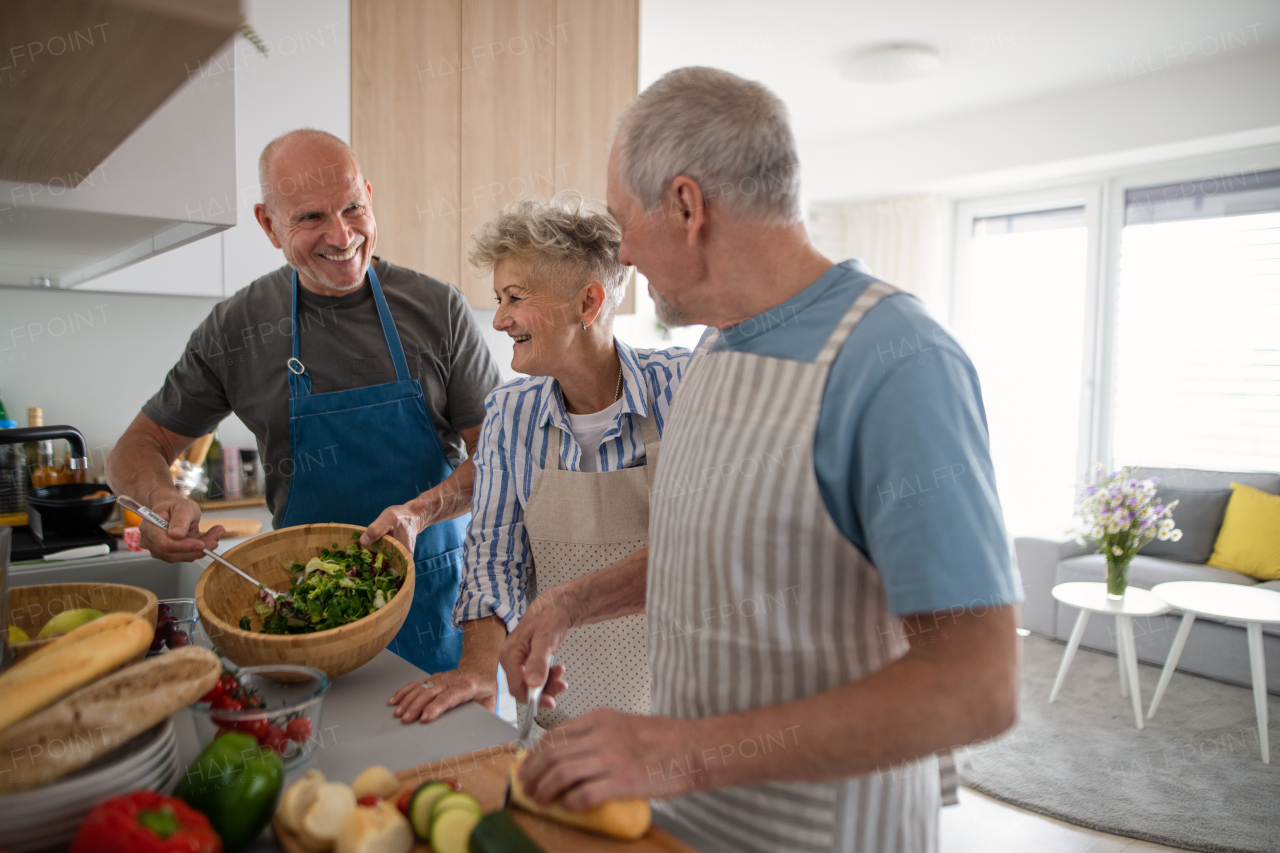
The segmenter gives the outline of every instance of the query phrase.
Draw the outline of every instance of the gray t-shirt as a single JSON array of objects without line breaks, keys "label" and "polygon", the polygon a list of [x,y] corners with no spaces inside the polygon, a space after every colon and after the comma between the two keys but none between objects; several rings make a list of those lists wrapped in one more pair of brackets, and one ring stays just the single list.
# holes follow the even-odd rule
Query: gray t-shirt
[{"label": "gray t-shirt", "polygon": [[[289,489],[290,458],[286,364],[292,353],[291,270],[287,265],[259,279],[216,306],[191,336],[186,351],[169,373],[163,387],[141,408],[143,413],[164,428],[189,438],[207,434],[232,411],[254,432],[266,479],[266,500],[279,526]],[[463,294],[449,284],[375,257],[375,269],[400,336],[412,377],[421,382],[427,406],[446,454],[455,466],[465,460],[467,451],[458,431],[483,423],[485,396],[502,381]],[[300,358],[312,378],[312,393],[325,393],[395,381],[395,371],[368,284],[354,293],[338,297],[321,297],[299,286]]]}]

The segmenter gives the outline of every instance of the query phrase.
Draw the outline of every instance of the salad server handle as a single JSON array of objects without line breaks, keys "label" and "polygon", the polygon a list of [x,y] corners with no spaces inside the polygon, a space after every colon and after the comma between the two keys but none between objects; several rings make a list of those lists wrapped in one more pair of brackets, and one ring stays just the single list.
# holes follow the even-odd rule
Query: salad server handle
[{"label": "salad server handle", "polygon": [[[152,510],[126,495],[119,495],[116,500],[120,505],[136,513],[143,518],[164,530],[168,531],[169,523]],[[206,547],[203,552],[208,556],[230,569],[271,597],[273,601],[279,596],[278,592],[269,588],[224,558]]]},{"label": "salad server handle", "polygon": [[279,596],[278,592],[266,586],[221,556],[210,549],[206,548],[204,553],[222,565],[230,569],[237,574],[257,587],[263,592],[270,596],[273,600]]}]

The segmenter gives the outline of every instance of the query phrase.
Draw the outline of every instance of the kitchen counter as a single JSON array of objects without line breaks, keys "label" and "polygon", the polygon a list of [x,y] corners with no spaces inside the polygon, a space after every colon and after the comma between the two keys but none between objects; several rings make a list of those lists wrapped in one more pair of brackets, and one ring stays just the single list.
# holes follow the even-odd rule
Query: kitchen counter
[{"label": "kitchen counter", "polygon": [[[430,724],[402,724],[386,703],[393,693],[411,680],[425,677],[427,673],[385,650],[364,667],[335,679],[324,703],[320,725],[313,735],[320,743],[309,762],[287,775],[286,786],[297,780],[308,769],[318,769],[330,780],[352,783],[356,775],[370,765],[379,764],[397,771],[462,753],[510,743],[517,737],[515,728],[477,704],[471,703],[452,709]],[[188,765],[199,753],[192,712],[186,709],[175,716],[181,761]],[[250,851],[276,851],[280,850],[268,829]],[[460,773],[460,781],[466,783],[465,766]]]}]

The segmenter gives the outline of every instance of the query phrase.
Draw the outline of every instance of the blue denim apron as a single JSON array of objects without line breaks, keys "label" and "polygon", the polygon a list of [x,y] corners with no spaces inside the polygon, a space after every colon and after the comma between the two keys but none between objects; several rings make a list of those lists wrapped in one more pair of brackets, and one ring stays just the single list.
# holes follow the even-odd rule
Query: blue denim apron
[{"label": "blue denim apron", "polygon": [[[372,264],[367,275],[396,374],[395,382],[321,394],[311,394],[311,378],[299,359],[301,330],[297,320],[298,277],[295,270],[292,282],[293,354],[288,363],[291,480],[281,526],[334,522],[368,526],[387,506],[403,504],[446,479],[455,469],[443,451],[418,380],[411,377],[402,345]],[[461,581],[463,541],[470,515],[432,525],[418,535],[414,550],[416,569],[414,600],[407,619],[388,649],[429,673],[456,669],[461,651],[461,632],[453,627],[451,617]]]}]

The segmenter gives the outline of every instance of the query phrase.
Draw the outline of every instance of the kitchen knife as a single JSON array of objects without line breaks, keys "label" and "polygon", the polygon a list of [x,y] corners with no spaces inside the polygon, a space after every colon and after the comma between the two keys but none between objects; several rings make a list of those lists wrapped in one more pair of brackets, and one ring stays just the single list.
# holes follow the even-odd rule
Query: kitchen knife
[{"label": "kitchen knife", "polygon": [[[523,751],[530,749],[537,743],[543,731],[536,724],[535,719],[540,698],[550,677],[551,668],[554,664],[554,655],[548,658],[547,677],[543,684],[535,688],[529,688],[529,698],[526,704],[526,712],[519,724],[517,746],[518,750]],[[509,777],[502,803],[502,808],[506,809],[510,801],[511,793],[511,782]]]}]

